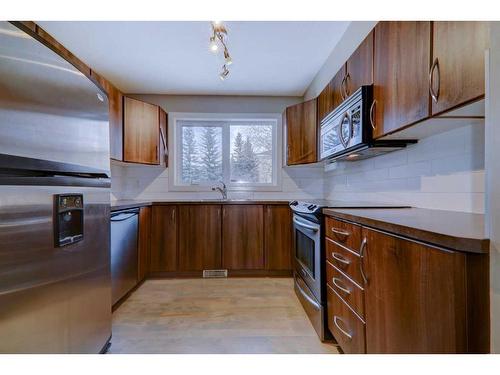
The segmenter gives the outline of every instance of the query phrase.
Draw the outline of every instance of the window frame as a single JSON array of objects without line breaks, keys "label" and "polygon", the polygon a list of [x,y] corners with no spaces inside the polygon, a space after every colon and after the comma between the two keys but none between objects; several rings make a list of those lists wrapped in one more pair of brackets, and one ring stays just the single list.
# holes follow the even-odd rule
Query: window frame
[{"label": "window frame", "polygon": [[277,113],[200,113],[178,112],[169,112],[168,140],[169,158],[168,178],[170,191],[176,191],[199,192],[211,191],[211,187],[216,183],[193,185],[188,185],[179,183],[181,161],[182,159],[182,143],[180,127],[177,122],[189,120],[196,121],[253,121],[263,121],[267,120],[273,122],[272,126],[273,130],[273,153],[272,157],[273,169],[272,183],[235,183],[230,181],[230,126],[222,126],[222,147],[223,179],[229,191],[282,191],[282,115]]}]

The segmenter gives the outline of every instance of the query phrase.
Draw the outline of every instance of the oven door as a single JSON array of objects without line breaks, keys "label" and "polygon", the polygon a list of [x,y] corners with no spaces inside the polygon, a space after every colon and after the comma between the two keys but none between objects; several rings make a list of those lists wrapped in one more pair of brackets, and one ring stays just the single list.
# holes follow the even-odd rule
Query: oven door
[{"label": "oven door", "polygon": [[321,301],[321,239],[321,228],[320,224],[307,220],[298,215],[294,214],[293,218],[294,238],[294,248],[295,270],[296,274],[300,276],[318,300]]}]

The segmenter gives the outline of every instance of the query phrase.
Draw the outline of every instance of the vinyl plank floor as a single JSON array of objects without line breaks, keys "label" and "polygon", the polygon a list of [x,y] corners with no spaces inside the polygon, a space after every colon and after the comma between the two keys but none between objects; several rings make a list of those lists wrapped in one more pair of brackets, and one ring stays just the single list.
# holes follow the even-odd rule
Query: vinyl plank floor
[{"label": "vinyl plank floor", "polygon": [[334,345],[321,342],[315,332],[293,290],[293,278],[232,278],[230,279],[194,279],[148,280],[129,297],[113,314],[113,335],[110,353],[174,353],[178,354],[231,353],[298,353],[317,354],[339,353]]}]

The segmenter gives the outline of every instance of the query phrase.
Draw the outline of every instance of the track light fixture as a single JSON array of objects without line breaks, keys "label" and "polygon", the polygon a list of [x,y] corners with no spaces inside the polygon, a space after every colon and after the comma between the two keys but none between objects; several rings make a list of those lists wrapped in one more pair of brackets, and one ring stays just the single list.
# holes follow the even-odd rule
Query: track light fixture
[{"label": "track light fixture", "polygon": [[219,76],[221,80],[225,80],[229,73],[228,66],[232,64],[233,62],[228,50],[226,43],[227,34],[227,30],[221,21],[214,21],[211,23],[212,29],[212,36],[210,37],[209,44],[210,51],[216,53],[219,49],[221,47],[223,51],[224,59],[224,63],[222,67],[222,70]]}]

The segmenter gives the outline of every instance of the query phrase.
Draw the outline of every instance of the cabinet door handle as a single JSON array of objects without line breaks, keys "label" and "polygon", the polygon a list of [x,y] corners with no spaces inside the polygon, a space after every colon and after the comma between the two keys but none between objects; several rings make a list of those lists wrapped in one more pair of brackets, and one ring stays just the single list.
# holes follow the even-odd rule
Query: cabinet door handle
[{"label": "cabinet door handle", "polygon": [[345,77],[345,84],[344,82],[345,90],[345,98],[348,98],[350,94],[348,85],[349,83],[350,75],[348,72],[347,75]]},{"label": "cabinet door handle", "polygon": [[351,262],[346,259],[341,255],[337,253],[333,252],[331,254],[334,259],[346,265],[349,265]]},{"label": "cabinet door handle", "polygon": [[371,124],[373,130],[377,129],[376,128],[375,122],[374,119],[374,112],[377,100],[375,98],[372,102],[369,113],[370,124]]},{"label": "cabinet door handle", "polygon": [[332,283],[339,289],[345,293],[349,295],[351,294],[351,290],[347,289],[347,287],[342,285],[341,286],[342,280],[335,277],[332,278]]},{"label": "cabinet door handle", "polygon": [[342,329],[338,323],[338,321],[342,321],[343,323],[343,320],[339,317],[335,315],[333,321],[334,325],[338,328],[339,331],[345,335],[348,339],[352,339],[352,335],[343,329]]},{"label": "cabinet door handle", "polygon": [[[429,88],[430,94],[434,102],[437,103],[439,98],[440,84],[440,78],[439,63],[438,58],[435,58],[435,59],[431,67],[429,75]],[[435,92],[433,87],[434,81],[434,72],[437,68],[438,75],[437,84],[437,89]]]},{"label": "cabinet door handle", "polygon": [[347,237],[351,234],[350,233],[346,231],[343,231],[343,230],[332,227],[331,230],[334,234],[336,234]]},{"label": "cabinet door handle", "polygon": [[365,236],[361,244],[359,254],[360,252],[360,272],[363,279],[364,284],[368,284],[368,280],[365,274],[364,269],[364,261],[363,263],[364,257],[365,254],[364,254],[367,243],[367,240]]},{"label": "cabinet door handle", "polygon": [[171,219],[174,223],[175,221],[175,209],[173,209],[171,213]]},{"label": "cabinet door handle", "polygon": [[344,76],[341,82],[340,88],[341,96],[342,100],[344,100],[346,99],[345,90],[344,92],[345,88],[345,82],[347,78],[347,74],[346,76]]}]

